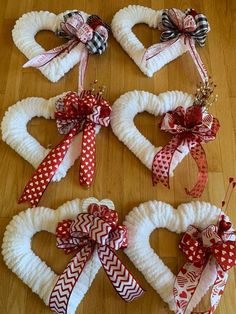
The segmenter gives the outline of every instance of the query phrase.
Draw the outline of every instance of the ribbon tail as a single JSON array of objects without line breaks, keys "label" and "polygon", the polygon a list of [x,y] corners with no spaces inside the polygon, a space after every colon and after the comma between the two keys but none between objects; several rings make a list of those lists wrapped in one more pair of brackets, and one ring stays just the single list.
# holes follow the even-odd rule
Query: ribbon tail
[{"label": "ribbon tail", "polygon": [[167,145],[166,145],[159,151],[157,153],[154,157],[152,167],[152,179],[153,185],[155,185],[160,182],[166,187],[169,188],[169,176],[171,163],[175,152],[178,148],[182,141],[179,137],[175,136],[174,136]]},{"label": "ribbon tail", "polygon": [[204,149],[200,143],[193,140],[187,140],[188,144],[189,150],[198,167],[198,175],[197,182],[194,186],[191,191],[190,191],[185,188],[186,193],[190,196],[196,198],[200,197],[202,194],[206,185],[208,178],[208,168],[207,161]]},{"label": "ribbon tail", "polygon": [[188,50],[197,68],[201,78],[203,82],[209,81],[208,80],[208,74],[206,68],[203,63],[200,57],[200,56],[197,51],[195,46],[195,42],[194,39],[188,37],[184,37],[183,40],[187,42],[186,43],[188,48]]},{"label": "ribbon tail", "polygon": [[162,52],[166,49],[168,49],[168,48],[179,40],[179,37],[173,39],[168,41],[155,44],[146,49],[146,50],[142,58],[142,63],[144,59],[146,61],[147,61]]},{"label": "ribbon tail", "polygon": [[99,245],[97,250],[99,258],[106,273],[116,291],[124,301],[130,302],[141,296],[144,292],[144,291],[123,264],[113,250],[112,250],[107,246],[103,245]]},{"label": "ribbon tail", "polygon": [[56,147],[52,149],[44,159],[35,172],[25,187],[23,192],[18,202],[19,204],[22,203],[29,202],[32,207],[36,207],[38,204],[42,196],[64,158],[74,137],[78,132],[77,128],[73,128],[63,139]]},{"label": "ribbon tail", "polygon": [[217,269],[217,277],[214,283],[211,294],[211,308],[209,314],[213,313],[217,307],[220,301],[222,294],[223,296],[224,289],[226,285],[228,277],[228,272],[223,271],[219,265],[218,264],[216,265]]},{"label": "ribbon tail", "polygon": [[177,309],[176,314],[183,314],[186,312],[190,302],[196,290],[198,285],[201,278],[202,273],[204,269],[204,266],[198,267],[197,268],[194,264],[187,262],[185,264],[180,270],[176,277],[173,290],[175,302]]},{"label": "ribbon tail", "polygon": [[23,65],[24,68],[29,67],[34,67],[38,68],[43,66],[47,64],[52,60],[62,54],[63,52],[68,51],[68,52],[75,47],[78,43],[78,42],[74,40],[71,40],[66,43],[62,45],[45,52],[39,55],[34,57]]},{"label": "ribbon tail", "polygon": [[74,287],[80,276],[88,260],[90,259],[94,249],[90,246],[85,246],[77,253],[69,263],[63,273],[59,277],[51,293],[49,301],[49,305],[51,309],[54,313],[61,314],[66,314],[69,301],[72,292]]},{"label": "ribbon tail", "polygon": [[80,165],[79,176],[80,185],[88,188],[92,185],[94,177],[95,169],[96,148],[95,135],[95,127],[94,123],[90,122],[86,122],[83,132],[82,144]]},{"label": "ribbon tail", "polygon": [[84,82],[85,72],[87,67],[89,54],[88,55],[88,50],[84,44],[83,45],[81,49],[81,55],[80,62],[78,68],[78,94],[79,94],[83,91],[84,87]]}]

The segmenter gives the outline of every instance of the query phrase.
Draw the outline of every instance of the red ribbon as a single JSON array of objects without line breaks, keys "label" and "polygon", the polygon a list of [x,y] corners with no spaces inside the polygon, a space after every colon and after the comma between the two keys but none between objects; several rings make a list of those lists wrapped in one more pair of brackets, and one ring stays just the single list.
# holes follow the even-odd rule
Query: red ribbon
[{"label": "red ribbon", "polygon": [[188,260],[178,273],[174,286],[174,295],[177,308],[176,314],[184,314],[188,309],[188,307],[193,296],[197,291],[200,281],[204,279],[202,274],[205,268],[210,264],[214,266],[214,276],[215,280],[211,292],[211,306],[209,310],[205,312],[201,312],[201,314],[210,314],[214,312],[224,291],[228,276],[228,270],[232,267],[236,265],[236,241],[235,233],[230,222],[226,221],[225,216],[222,216],[218,225],[211,225],[201,231],[197,228],[193,226],[189,226],[180,243],[179,247]]},{"label": "red ribbon", "polygon": [[83,131],[80,168],[79,173],[79,180],[81,185],[87,187],[91,186],[94,178],[95,168],[95,131],[96,125],[108,127],[110,119],[111,108],[106,100],[102,98],[100,94],[93,95],[91,91],[83,91],[80,96],[76,93],[72,92],[67,93],[64,98],[59,98],[56,103],[56,109],[55,116],[58,129],[60,134],[66,134],[62,141],[54,148],[49,153],[44,159],[25,187],[18,203],[30,202],[32,207],[36,207],[48,185],[51,181],[53,177],[64,158],[74,138],[79,132]]},{"label": "red ribbon", "polygon": [[[180,40],[186,46],[197,68],[201,78],[203,82],[208,81],[208,76],[207,71],[196,49],[195,44],[195,40],[197,35],[193,36],[193,32],[197,30],[197,25],[193,16],[198,14],[194,10],[190,10],[190,13],[186,14],[180,10],[172,8],[172,9],[165,10],[170,20],[170,25],[167,27],[162,24],[160,26],[161,30],[165,31],[166,33],[169,32],[169,37],[163,42],[155,44],[148,48],[145,52],[143,58],[146,62],[147,61],[169,48]],[[199,36],[201,37],[203,34],[203,30],[199,29]],[[208,27],[208,31],[211,29],[207,23]],[[177,32],[175,31],[174,27],[176,28]]]},{"label": "red ribbon", "polygon": [[47,64],[55,58],[59,56],[64,53],[68,53],[74,48],[79,45],[80,55],[78,73],[78,94],[83,90],[83,85],[85,72],[88,60],[89,51],[85,44],[92,40],[94,32],[96,32],[100,35],[104,42],[107,42],[108,34],[107,27],[98,16],[94,16],[85,23],[84,19],[79,12],[72,12],[70,17],[70,14],[66,15],[66,21],[61,23],[61,30],[59,31],[65,35],[62,37],[70,38],[66,43],[60,46],[56,47],[37,56],[36,56],[24,64],[23,67],[35,67],[39,68]]},{"label": "red ribbon", "polygon": [[202,111],[205,109],[197,105],[193,105],[185,110],[182,106],[178,107],[173,111],[164,114],[160,126],[161,130],[170,133],[174,135],[170,142],[161,149],[154,157],[152,167],[152,175],[153,185],[161,182],[164,186],[169,188],[169,178],[171,162],[175,153],[182,144],[187,144],[190,153],[194,159],[198,167],[198,177],[197,182],[190,192],[185,188],[187,194],[193,197],[200,197],[206,185],[208,177],[207,162],[204,150],[201,144],[202,142],[206,143],[215,139],[218,130],[220,126],[218,120],[211,115]]},{"label": "red ribbon", "polygon": [[142,295],[144,291],[125,267],[117,256],[114,251],[120,248],[126,248],[128,244],[127,241],[127,227],[118,224],[118,213],[104,205],[100,206],[96,204],[91,204],[88,208],[88,213],[80,213],[75,220],[65,220],[59,223],[56,230],[57,240],[57,247],[64,250],[66,254],[76,251],[77,253],[69,263],[64,271],[59,277],[52,291],[49,302],[49,306],[55,313],[62,314],[67,313],[67,309],[71,293],[83,270],[87,262],[92,256],[95,250],[96,250],[102,265],[113,286],[122,299],[128,302],[132,301]]}]

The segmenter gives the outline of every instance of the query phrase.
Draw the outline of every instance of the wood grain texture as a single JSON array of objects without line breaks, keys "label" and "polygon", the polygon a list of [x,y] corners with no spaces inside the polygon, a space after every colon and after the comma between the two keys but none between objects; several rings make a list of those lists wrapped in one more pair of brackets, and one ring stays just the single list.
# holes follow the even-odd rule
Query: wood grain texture
[{"label": "wood grain texture", "polygon": [[[121,8],[129,4],[139,4],[157,9],[175,7],[182,9],[191,7],[206,14],[210,22],[212,30],[209,34],[206,47],[200,50],[200,55],[217,84],[218,102],[211,110],[221,122],[221,128],[215,141],[205,146],[209,167],[209,182],[201,199],[219,205],[224,195],[228,176],[236,176],[236,141],[236,83],[235,79],[236,67],[236,28],[236,0],[199,0],[179,1],[175,0],[143,1],[122,0],[118,1],[106,0],[79,1],[73,0],[52,0],[48,1],[38,0],[0,0],[0,37],[1,45],[0,72],[0,106],[1,119],[7,108],[21,99],[31,96],[49,98],[68,90],[75,90],[77,86],[77,66],[56,84],[52,84],[37,70],[31,68],[22,69],[26,59],[13,43],[11,36],[11,31],[16,20],[25,12],[35,10],[47,10],[57,13],[70,9],[76,9],[99,15],[109,23],[116,12]],[[102,130],[97,139],[97,165],[96,182],[90,190],[83,190],[78,184],[78,161],[70,170],[65,179],[58,183],[51,183],[41,202],[42,206],[56,208],[68,200],[93,196],[99,199],[108,198],[113,200],[122,220],[133,207],[144,201],[156,199],[175,205],[192,200],[185,193],[183,188],[192,184],[196,177],[196,167],[189,156],[177,168],[169,191],[160,186],[153,188],[151,184],[150,173],[140,162],[115,136],[109,128]],[[111,35],[108,51],[100,57],[91,57],[86,76],[86,86],[95,78],[108,87],[106,97],[112,102],[125,92],[132,90],[143,90],[158,94],[167,90],[180,90],[193,93],[199,78],[193,62],[187,53],[163,68],[150,79],[144,75]],[[143,297],[131,304],[126,304],[116,295],[103,270],[100,271],[76,313],[83,314],[97,313],[156,314],[171,313],[166,305],[149,285],[124,254],[121,254],[123,260],[147,291]],[[17,199],[34,169],[8,146],[1,141],[0,183],[1,207],[0,215],[1,239],[5,228],[12,216],[27,208],[26,205],[17,206]],[[14,314],[27,313],[42,314],[50,313],[50,309],[12,273],[5,266],[1,256],[0,261],[1,280],[0,289],[0,313]],[[151,236],[151,245],[175,273],[182,262],[177,246],[179,237],[164,230],[157,230]],[[57,272],[61,272],[68,259],[57,252],[53,236],[43,233],[36,236],[33,241],[34,250]],[[54,122],[41,119],[33,119],[28,126],[30,131],[43,145],[56,144],[59,138]],[[231,270],[229,281],[216,314],[234,314],[236,306],[236,270]],[[168,138],[156,130],[154,117],[144,113],[138,116],[135,122],[139,129],[156,145],[165,143]],[[143,25],[136,25],[134,31],[147,47],[158,41],[159,33]],[[47,48],[54,47],[58,42],[54,35],[44,31],[37,35],[37,40]],[[236,225],[236,195],[231,200],[228,213]],[[207,297],[198,308],[204,309],[207,304]]]}]

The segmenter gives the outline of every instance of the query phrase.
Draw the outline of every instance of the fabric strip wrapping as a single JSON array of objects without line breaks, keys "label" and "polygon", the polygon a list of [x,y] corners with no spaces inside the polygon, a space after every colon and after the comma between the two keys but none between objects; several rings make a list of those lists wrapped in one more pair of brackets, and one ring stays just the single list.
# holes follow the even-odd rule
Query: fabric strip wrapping
[{"label": "fabric strip wrapping", "polygon": [[55,116],[59,133],[66,135],[63,139],[56,147],[52,149],[39,166],[27,184],[19,200],[19,203],[30,202],[31,206],[36,207],[62,161],[65,156],[74,137],[78,132],[83,132],[79,178],[80,184],[88,188],[92,185],[95,171],[95,127],[98,125],[107,127],[109,125],[110,119],[111,108],[106,100],[102,98],[100,94],[93,95],[91,91],[83,91],[79,96],[77,93],[71,92],[67,93],[63,98],[59,98],[56,103],[56,109]]},{"label": "fabric strip wrapping", "polygon": [[218,120],[211,115],[203,112],[203,108],[197,105],[193,105],[185,110],[182,106],[178,107],[174,110],[163,115],[160,125],[161,130],[173,134],[173,137],[168,144],[163,147],[154,157],[152,167],[152,180],[154,185],[160,182],[166,187],[169,188],[169,179],[170,167],[174,154],[182,144],[186,144],[190,152],[198,167],[198,175],[197,182],[191,191],[185,189],[187,194],[193,197],[200,197],[206,185],[208,177],[208,171],[207,162],[204,150],[201,144],[202,143],[214,140],[217,132],[220,126]]},{"label": "fabric strip wrapping", "polygon": [[177,309],[176,314],[184,314],[187,310],[192,297],[197,292],[199,283],[202,280],[203,272],[208,263],[214,264],[215,280],[211,292],[210,303],[211,301],[210,309],[204,312],[194,314],[212,314],[215,310],[220,301],[221,296],[224,291],[228,276],[228,270],[232,267],[236,265],[236,241],[235,232],[230,222],[226,221],[226,217],[223,215],[220,219],[218,225],[211,225],[201,231],[197,228],[193,226],[189,226],[180,243],[179,247],[188,260],[180,270],[176,278],[174,286],[174,296]]},{"label": "fabric strip wrapping", "polygon": [[155,44],[147,49],[144,54],[143,59],[145,62],[157,55],[163,51],[169,48],[178,41],[182,41],[182,42],[187,48],[199,72],[201,78],[203,82],[208,81],[208,76],[207,71],[195,47],[195,42],[197,42],[201,47],[205,45],[207,34],[210,30],[210,27],[206,17],[202,14],[198,14],[195,10],[189,9],[184,12],[180,10],[172,8],[163,11],[162,17],[162,21],[159,28],[163,31],[161,35],[161,43]]},{"label": "fabric strip wrapping", "polygon": [[118,215],[116,211],[110,209],[104,205],[91,204],[88,208],[88,213],[80,213],[75,220],[65,220],[59,223],[56,230],[57,240],[57,247],[64,250],[66,254],[76,251],[77,253],[71,260],[64,271],[59,277],[52,291],[49,302],[50,309],[59,314],[63,314],[67,313],[67,309],[71,293],[75,285],[87,262],[91,257],[94,251],[97,250],[98,256],[105,271],[113,286],[122,299],[128,302],[132,301],[142,295],[144,291],[122,263],[114,251],[120,248],[124,248],[128,246],[127,237],[127,230],[125,226],[118,225]]},{"label": "fabric strip wrapping", "polygon": [[84,78],[89,54],[102,54],[106,50],[108,37],[109,26],[102,21],[98,16],[92,15],[88,18],[86,22],[79,11],[72,11],[64,16],[64,22],[61,22],[61,28],[57,31],[57,35],[68,40],[65,44],[54,48],[39,55],[33,58],[24,64],[23,67],[40,67],[44,66],[54,59],[62,54],[70,52],[73,48],[77,46],[79,47],[80,55],[78,73],[78,94],[83,90]]}]

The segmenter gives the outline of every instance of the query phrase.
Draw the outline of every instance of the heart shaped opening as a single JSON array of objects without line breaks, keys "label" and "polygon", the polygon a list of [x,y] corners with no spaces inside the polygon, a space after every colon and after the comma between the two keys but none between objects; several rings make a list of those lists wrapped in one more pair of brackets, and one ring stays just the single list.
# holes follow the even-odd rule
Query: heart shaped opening
[{"label": "heart shaped opening", "polygon": [[164,132],[160,130],[159,125],[161,118],[160,116],[156,117],[146,112],[145,112],[138,114],[134,119],[134,123],[137,128],[143,136],[144,136],[156,147],[163,146],[167,144],[170,140],[172,138],[171,134]]},{"label": "heart shaped opening", "polygon": [[132,29],[132,30],[135,35],[144,46],[145,47],[147,48],[159,42],[161,40],[159,40],[161,32],[157,29],[150,28],[147,24],[143,23],[139,23],[141,24],[136,24]]},{"label": "heart shaped opening", "polygon": [[70,254],[66,255],[62,249],[58,249],[56,246],[56,236],[46,231],[42,231],[37,233],[33,236],[32,243],[32,251],[44,261],[55,273],[60,274],[63,272],[66,266],[69,262],[73,256],[73,254]]},{"label": "heart shaped opening", "polygon": [[61,45],[66,42],[66,40],[55,35],[54,32],[47,30],[42,30],[37,33],[35,37],[36,42],[42,46],[46,51]]},{"label": "heart shaped opening", "polygon": [[[152,248],[161,259],[166,266],[176,275],[180,269],[185,263],[186,259],[179,249],[178,246],[179,243],[183,234],[177,234],[170,231],[164,228],[160,228],[153,231],[150,236],[150,245]],[[201,312],[202,310],[206,310],[210,308],[210,289],[205,296],[201,300],[200,304],[195,307],[194,312]]]},{"label": "heart shaped opening", "polygon": [[55,120],[50,119],[38,118],[34,118],[28,123],[27,128],[28,130],[31,135],[38,140],[38,142],[46,148],[52,148],[60,142],[63,138],[64,137],[58,133],[56,125]]}]

